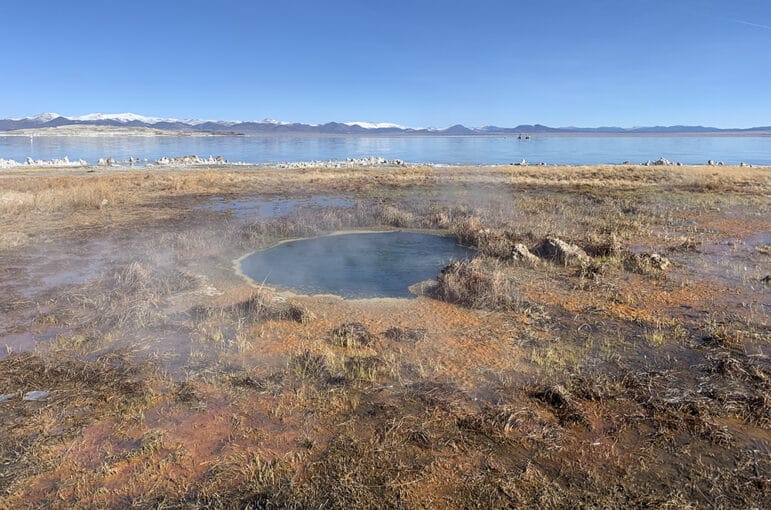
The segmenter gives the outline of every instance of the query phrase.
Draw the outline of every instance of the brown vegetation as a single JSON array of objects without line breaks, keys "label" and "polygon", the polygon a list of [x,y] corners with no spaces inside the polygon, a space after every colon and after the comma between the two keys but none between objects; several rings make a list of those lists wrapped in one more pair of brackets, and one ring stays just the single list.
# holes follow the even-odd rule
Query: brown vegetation
[{"label": "brown vegetation", "polygon": [[[770,496],[771,365],[769,359],[767,224],[771,173],[768,169],[685,167],[464,168],[234,169],[212,170],[2,172],[0,179],[0,345],[0,420],[0,508],[762,508]],[[291,295],[244,282],[231,263],[249,251],[287,239],[343,229],[426,229],[451,235],[480,252],[474,260],[451,263],[412,300],[349,300]],[[348,198],[350,205],[316,207],[308,204],[268,217],[211,208],[211,199],[253,201],[318,195]]]}]

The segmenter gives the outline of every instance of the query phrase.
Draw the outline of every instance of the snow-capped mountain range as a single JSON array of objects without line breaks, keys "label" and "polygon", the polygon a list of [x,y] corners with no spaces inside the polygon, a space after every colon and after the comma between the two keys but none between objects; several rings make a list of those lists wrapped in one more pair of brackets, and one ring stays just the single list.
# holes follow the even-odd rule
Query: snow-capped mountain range
[{"label": "snow-capped mountain range", "polygon": [[659,133],[666,134],[687,133],[756,132],[771,133],[771,126],[739,129],[726,129],[698,126],[662,126],[629,128],[611,127],[583,128],[577,127],[563,127],[555,128],[537,124],[522,124],[512,127],[487,126],[471,128],[458,124],[445,128],[414,128],[392,123],[377,123],[361,121],[339,122],[330,122],[323,124],[307,124],[266,119],[255,121],[223,121],[153,117],[129,113],[108,114],[98,113],[76,116],[66,116],[49,112],[29,117],[0,119],[0,131],[77,125],[143,127],[174,131],[185,131],[248,135],[285,134],[320,134],[343,135],[381,134],[392,135],[485,135],[527,133],[573,133],[642,134]]}]

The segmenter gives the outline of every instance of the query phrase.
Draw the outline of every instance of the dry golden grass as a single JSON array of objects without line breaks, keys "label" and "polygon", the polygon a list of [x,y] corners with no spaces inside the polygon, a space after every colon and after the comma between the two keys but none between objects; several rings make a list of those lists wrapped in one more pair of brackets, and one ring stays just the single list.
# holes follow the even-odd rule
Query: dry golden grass
[{"label": "dry golden grass", "polygon": [[771,169],[738,167],[643,167],[635,166],[549,167],[421,167],[316,169],[225,168],[221,169],[120,171],[112,173],[91,174],[71,171],[48,172],[43,175],[35,175],[35,169],[24,172],[6,172],[0,179],[0,213],[14,215],[30,211],[43,212],[100,208],[106,199],[109,204],[134,203],[144,198],[138,195],[203,195],[227,192],[232,193],[258,187],[265,189],[275,185],[276,193],[291,188],[301,191],[305,188],[311,191],[331,185],[342,185],[350,189],[367,184],[390,185],[406,185],[440,181],[456,183],[474,182],[478,184],[505,183],[514,185],[623,188],[645,186],[661,186],[670,189],[680,188],[690,191],[721,191],[763,193],[771,186]]}]

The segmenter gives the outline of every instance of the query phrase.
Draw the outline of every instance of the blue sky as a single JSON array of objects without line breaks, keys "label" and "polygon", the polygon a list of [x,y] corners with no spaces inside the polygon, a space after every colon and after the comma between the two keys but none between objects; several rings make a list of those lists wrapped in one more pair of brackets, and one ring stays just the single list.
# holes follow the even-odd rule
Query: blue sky
[{"label": "blue sky", "polygon": [[247,120],[267,118],[311,123],[354,120],[397,123],[414,126],[545,124],[555,126],[698,124],[728,127],[771,125],[771,0],[622,0],[324,1],[197,1],[142,0],[86,1],[3,0],[0,4],[0,117],[15,117],[47,111],[76,115],[94,112],[129,112],[157,116]]}]

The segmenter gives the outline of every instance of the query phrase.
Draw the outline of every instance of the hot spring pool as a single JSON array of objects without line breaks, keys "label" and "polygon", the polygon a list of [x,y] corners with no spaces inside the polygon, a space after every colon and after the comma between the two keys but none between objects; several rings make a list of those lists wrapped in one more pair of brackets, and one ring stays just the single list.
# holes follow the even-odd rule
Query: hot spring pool
[{"label": "hot spring pool", "polygon": [[407,287],[424,280],[433,279],[444,266],[455,260],[468,259],[474,256],[474,250],[458,245],[453,238],[421,233],[396,231],[390,232],[341,234],[285,242],[270,248],[253,253],[240,260],[240,271],[256,283],[287,288],[303,294],[333,294],[348,298],[394,297],[402,298],[413,297]]}]

